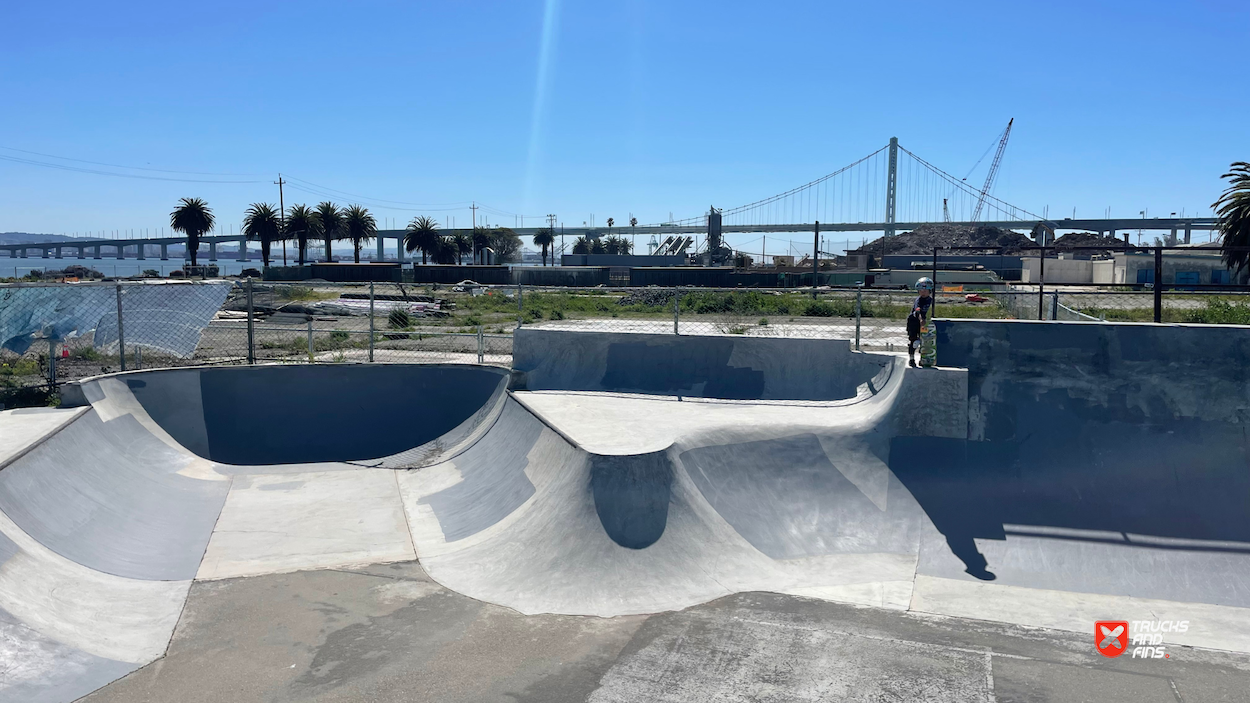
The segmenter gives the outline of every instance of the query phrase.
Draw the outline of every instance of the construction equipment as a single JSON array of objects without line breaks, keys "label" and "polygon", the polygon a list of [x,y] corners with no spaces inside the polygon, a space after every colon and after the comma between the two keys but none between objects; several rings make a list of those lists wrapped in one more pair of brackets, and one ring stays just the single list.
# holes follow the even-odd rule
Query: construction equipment
[{"label": "construction equipment", "polygon": [[1015,118],[1011,118],[999,142],[995,156],[990,168],[984,185],[980,192],[980,195],[972,217],[973,222],[977,221],[987,196],[992,187],[993,182],[1000,164]]}]

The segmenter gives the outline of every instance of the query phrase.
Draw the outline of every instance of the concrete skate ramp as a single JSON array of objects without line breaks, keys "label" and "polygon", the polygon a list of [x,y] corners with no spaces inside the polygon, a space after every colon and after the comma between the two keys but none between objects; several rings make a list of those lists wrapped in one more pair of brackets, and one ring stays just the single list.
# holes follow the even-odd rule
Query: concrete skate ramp
[{"label": "concrete skate ramp", "polygon": [[[610,375],[606,355],[590,356],[586,373],[540,363],[531,330],[517,336],[517,356],[536,361],[520,380],[557,389],[504,392],[507,371],[477,367],[274,367],[156,371],[103,376],[78,385],[84,408],[20,421],[50,429],[34,443],[0,441],[0,660],[9,664],[0,699],[67,701],[162,656],[192,581],[413,559],[449,589],[522,612],[611,616],[678,609],[740,591],[763,590],[870,605],[1087,632],[1095,619],[1190,620],[1188,634],[1168,633],[1165,642],[1250,652],[1250,447],[1244,429],[1250,404],[1250,329],[1175,326],[974,321],[939,322],[939,361],[956,368],[913,370],[897,355],[852,353],[806,372],[811,394],[779,375],[789,351],[782,340],[769,340],[769,353],[744,362],[749,347],[673,337],[703,350],[686,355],[672,339],[653,343],[677,360],[719,354],[688,381],[675,376],[650,386],[635,372]],[[392,432],[380,448],[342,428],[364,414]],[[757,403],[717,388],[723,379],[761,377]],[[406,399],[378,404],[352,388],[355,378],[368,391]],[[223,463],[222,456],[272,459],[270,463]]]},{"label": "concrete skate ramp", "polygon": [[[352,436],[335,455],[353,459],[403,450],[382,460],[416,465],[478,441],[503,408],[507,371],[482,367],[325,367],[292,375],[289,368],[250,369],[246,374],[214,374],[221,369],[151,371],[100,377],[75,386],[84,408],[0,413],[0,561],[0,700],[71,701],[156,659],[165,651],[193,579],[391,561],[415,559],[394,471],[343,463],[243,465],[222,464],[193,454],[174,437],[206,439],[211,455],[225,416],[213,410],[244,386],[277,421],[280,430],[310,436],[351,425],[361,391],[345,390],[358,379],[365,391],[403,396],[406,406],[369,405],[387,430],[402,435],[378,449]],[[317,423],[291,422],[308,408],[282,406],[274,397],[297,404],[323,403]],[[267,457],[291,442],[260,447]],[[327,457],[295,452],[292,460]],[[197,408],[191,399],[211,399]]]},{"label": "concrete skate ramp", "polygon": [[835,400],[853,398],[860,386],[878,373],[881,365],[870,355],[853,353],[845,340],[788,339],[739,336],[689,336],[572,331],[520,328],[515,335],[514,364],[519,386],[529,390],[564,390],[624,392],[742,400]]},{"label": "concrete skate ramp", "polygon": [[[405,452],[443,437],[473,416],[506,386],[506,370],[463,365],[378,365],[346,364],[203,368],[134,372],[121,377],[147,414],[179,444],[203,458],[227,464],[255,465],[376,459]],[[84,400],[95,401],[102,397],[91,380],[82,384]]]},{"label": "concrete skate ramp", "polygon": [[[529,613],[560,613],[608,616],[680,608],[738,591],[769,590],[899,608],[906,607],[918,552],[923,514],[877,453],[888,447],[888,438],[906,404],[897,402],[907,384],[898,358],[876,358],[877,386],[855,394],[856,402],[790,406],[715,405],[655,399],[593,398],[606,403],[635,403],[618,419],[595,417],[594,424],[618,427],[619,437],[582,445],[570,417],[585,417],[579,394],[561,412],[547,412],[570,398],[560,394],[518,393],[485,439],[444,464],[397,475],[421,562],[436,580],[463,593]],[[676,429],[675,440],[664,450],[630,453],[637,431],[630,418]],[[503,446],[491,440],[495,434],[512,437]],[[963,372],[935,372],[929,379]],[[922,394],[925,380],[911,389]]]}]

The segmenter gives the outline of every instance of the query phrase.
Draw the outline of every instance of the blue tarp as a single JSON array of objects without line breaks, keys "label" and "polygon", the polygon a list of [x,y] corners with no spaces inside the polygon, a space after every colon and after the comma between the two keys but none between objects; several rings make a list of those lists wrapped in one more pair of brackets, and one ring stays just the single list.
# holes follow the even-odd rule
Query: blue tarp
[{"label": "blue tarp", "polygon": [[[99,349],[117,351],[117,291],[115,286],[63,284],[0,287],[0,347],[22,354],[37,340],[63,341],[95,332],[93,343]],[[193,356],[202,333],[224,302],[232,285],[227,282],[205,283],[148,283],[123,285],[121,296],[126,347],[139,346],[185,358]]]}]

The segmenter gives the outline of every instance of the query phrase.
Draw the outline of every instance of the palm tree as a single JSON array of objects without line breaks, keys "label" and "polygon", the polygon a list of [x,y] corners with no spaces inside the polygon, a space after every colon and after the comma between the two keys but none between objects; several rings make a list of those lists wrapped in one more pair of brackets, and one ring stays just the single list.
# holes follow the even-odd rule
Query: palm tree
[{"label": "palm tree", "polygon": [[325,245],[325,258],[327,262],[332,262],[331,243],[334,239],[342,239],[343,211],[330,201],[325,201],[318,204],[316,212],[321,225],[321,235],[324,239]]},{"label": "palm tree", "polygon": [[607,253],[614,255],[627,255],[631,253],[632,249],[632,242],[623,236],[613,235],[603,239],[605,247]]},{"label": "palm tree", "polygon": [[280,241],[283,235],[281,219],[274,205],[267,203],[254,203],[246,210],[243,222],[242,231],[249,241],[260,241],[263,264],[265,268],[269,267],[271,246],[273,242]]},{"label": "palm tree", "polygon": [[606,248],[604,245],[602,238],[597,238],[592,241],[590,247],[590,252],[588,253],[599,255],[607,253]]},{"label": "palm tree", "polygon": [[1226,265],[1240,274],[1250,267],[1250,250],[1244,248],[1250,246],[1250,162],[1234,162],[1230,167],[1230,171],[1221,177],[1229,180],[1229,186],[1212,206],[1220,218],[1219,227],[1223,250],[1223,260]]},{"label": "palm tree", "polygon": [[546,261],[549,247],[553,246],[554,242],[554,237],[550,228],[544,228],[534,235],[533,240],[534,245],[541,247],[541,253],[543,262],[543,266],[546,266]]},{"label": "palm tree", "polygon": [[463,256],[472,252],[473,248],[472,238],[467,234],[461,231],[457,231],[447,237],[447,239],[454,247],[456,251],[456,264],[463,264]]},{"label": "palm tree", "polygon": [[299,259],[299,265],[303,266],[306,260],[306,256],[308,241],[319,236],[322,230],[318,213],[314,210],[302,204],[291,206],[285,224],[287,239],[295,239],[298,245]]},{"label": "palm tree", "polygon": [[457,244],[451,236],[444,237],[440,236],[434,250],[430,255],[436,264],[452,264],[456,263],[459,255],[459,249]]},{"label": "palm tree", "polygon": [[367,209],[359,205],[350,205],[344,212],[343,230],[347,239],[351,240],[353,244],[355,263],[360,263],[360,251],[362,243],[372,240],[376,236],[377,230],[376,220]]},{"label": "palm tree", "polygon": [[572,253],[577,254],[591,254],[591,247],[585,236],[579,236],[575,241],[572,249]]},{"label": "palm tree", "polygon": [[438,223],[432,218],[425,216],[417,216],[406,226],[405,247],[409,253],[421,251],[423,265],[428,263],[428,256],[435,253],[439,245],[440,237],[437,231]]},{"label": "palm tree", "polygon": [[185,234],[187,238],[187,250],[191,259],[191,267],[197,266],[197,255],[200,236],[212,230],[215,225],[215,217],[205,201],[199,198],[182,198],[170,216],[171,229]]}]

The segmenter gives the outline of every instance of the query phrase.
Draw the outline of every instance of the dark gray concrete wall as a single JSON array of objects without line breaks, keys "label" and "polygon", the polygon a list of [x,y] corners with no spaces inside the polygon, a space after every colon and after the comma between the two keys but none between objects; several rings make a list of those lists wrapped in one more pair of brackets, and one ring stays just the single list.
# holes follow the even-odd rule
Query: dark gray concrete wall
[{"label": "dark gray concrete wall", "polygon": [[610,333],[522,328],[514,335],[513,362],[518,384],[529,390],[565,390],[625,392],[729,399],[804,400],[837,400],[855,397],[858,386],[872,379],[894,360],[887,356],[852,352],[847,340],[832,340]]},{"label": "dark gray concrete wall", "polygon": [[228,464],[271,464],[374,459],[396,454],[430,442],[455,429],[487,403],[507,378],[506,370],[464,365],[294,365],[290,366],[231,367],[148,371],[120,376],[151,417],[184,446],[204,458]]},{"label": "dark gray concrete wall", "polygon": [[1094,421],[1167,422],[1184,419],[1241,423],[1250,417],[1250,328],[1225,326],[978,320],[937,320],[939,364],[969,369],[969,397],[974,403],[971,437],[991,440],[1016,438],[1035,433],[1039,428],[1029,424],[1029,408],[1036,406],[1064,407],[1070,412],[1079,412],[1072,400],[1095,409],[1087,418]]},{"label": "dark gray concrete wall", "polygon": [[[1250,445],[1245,430],[1250,397],[1250,329],[1175,325],[942,320],[938,322],[939,363],[968,368],[969,440],[897,436],[891,441],[890,467],[917,499],[946,541],[941,549],[922,550],[920,572],[949,577],[966,577],[938,556],[948,546],[971,574],[1013,585],[1250,607],[1250,586],[1242,576],[1250,553]],[[1030,558],[1020,547],[1042,532],[1050,536],[1050,559]],[[998,554],[988,564],[983,553]]]}]

